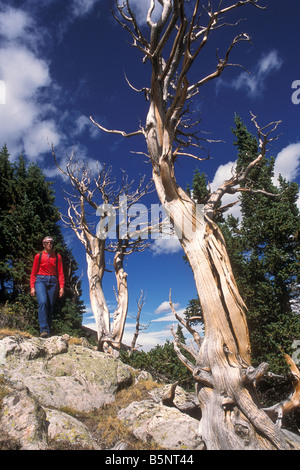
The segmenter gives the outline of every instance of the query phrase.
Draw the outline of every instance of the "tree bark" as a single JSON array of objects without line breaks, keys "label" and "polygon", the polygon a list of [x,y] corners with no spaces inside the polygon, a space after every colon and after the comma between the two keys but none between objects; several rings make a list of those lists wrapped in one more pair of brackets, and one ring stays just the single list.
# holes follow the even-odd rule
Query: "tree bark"
[{"label": "tree bark", "polygon": [[121,347],[121,342],[124,332],[125,324],[127,315],[128,307],[128,293],[127,278],[127,274],[124,269],[123,265],[124,259],[124,250],[121,246],[117,251],[114,258],[114,263],[115,273],[117,281],[117,300],[118,304],[116,309],[114,313],[111,336],[115,348],[119,350]]},{"label": "tree bark", "polygon": [[102,281],[105,267],[104,258],[104,245],[103,240],[99,240],[97,237],[89,236],[89,250],[86,250],[87,269],[87,273],[89,284],[89,293],[92,311],[93,312],[96,324],[97,334],[99,344],[98,345],[99,350],[106,352],[110,352],[110,347],[106,340],[109,336],[110,330],[110,314],[106,302],[102,286]]},{"label": "tree bark", "polygon": [[[162,171],[157,171],[155,164],[153,177],[160,200],[177,229],[182,232],[181,243],[192,268],[204,318],[205,330],[205,337],[200,349],[194,374],[197,384],[198,397],[202,412],[200,432],[208,450],[250,449],[285,449],[289,448],[281,431],[260,408],[253,384],[245,379],[248,370],[251,366],[249,337],[245,313],[246,308],[238,290],[232,271],[223,236],[215,223],[203,214],[202,218],[197,212],[195,204],[183,190],[177,186],[171,168],[166,168],[167,164],[164,158]],[[204,380],[201,371],[205,373]]]}]

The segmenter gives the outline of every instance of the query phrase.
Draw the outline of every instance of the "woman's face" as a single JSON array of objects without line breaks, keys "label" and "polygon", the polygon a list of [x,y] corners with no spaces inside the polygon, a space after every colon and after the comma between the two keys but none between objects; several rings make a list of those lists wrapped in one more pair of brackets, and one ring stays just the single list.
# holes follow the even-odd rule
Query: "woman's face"
[{"label": "woman's face", "polygon": [[53,249],[53,242],[49,241],[51,242],[44,242],[43,245],[46,252],[47,250],[47,253],[51,253]]}]

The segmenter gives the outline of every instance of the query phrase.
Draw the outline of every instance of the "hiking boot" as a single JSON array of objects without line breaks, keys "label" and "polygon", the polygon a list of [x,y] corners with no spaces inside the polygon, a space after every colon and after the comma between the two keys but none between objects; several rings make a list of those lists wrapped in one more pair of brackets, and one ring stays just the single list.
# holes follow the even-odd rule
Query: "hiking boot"
[{"label": "hiking boot", "polygon": [[50,335],[46,332],[42,332],[40,335],[40,338],[48,338],[49,336]]}]

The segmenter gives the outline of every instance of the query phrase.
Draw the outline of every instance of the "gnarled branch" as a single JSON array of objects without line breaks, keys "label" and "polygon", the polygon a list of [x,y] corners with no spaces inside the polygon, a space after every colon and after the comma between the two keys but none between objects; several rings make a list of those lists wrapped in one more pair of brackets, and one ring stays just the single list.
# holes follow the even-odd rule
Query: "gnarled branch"
[{"label": "gnarled branch", "polygon": [[281,428],[283,417],[289,414],[294,410],[300,407],[300,372],[298,368],[292,359],[288,354],[285,354],[286,361],[290,368],[290,372],[292,377],[293,391],[288,398],[277,404],[271,407],[263,409],[275,422],[276,419],[276,424]]},{"label": "gnarled branch", "polygon": [[249,174],[261,161],[266,155],[268,143],[278,139],[279,135],[271,135],[275,132],[282,121],[276,121],[272,122],[266,126],[260,127],[257,122],[256,117],[251,113],[253,121],[257,129],[258,133],[259,147],[260,151],[257,157],[247,165],[247,167],[239,172],[235,172],[231,178],[223,183],[221,186],[210,195],[204,209],[206,214],[209,218],[213,219],[218,205],[222,198],[226,194],[234,194],[238,192],[246,192],[254,194],[264,194],[268,196],[276,197],[279,196],[261,189],[257,190],[247,187],[240,187],[247,179]]}]

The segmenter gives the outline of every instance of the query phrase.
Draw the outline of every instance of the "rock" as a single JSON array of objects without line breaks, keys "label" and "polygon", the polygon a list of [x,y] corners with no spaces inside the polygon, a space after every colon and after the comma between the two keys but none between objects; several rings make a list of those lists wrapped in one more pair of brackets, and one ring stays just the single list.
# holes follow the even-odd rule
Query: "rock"
[{"label": "rock", "polygon": [[19,382],[11,384],[6,384],[8,391],[7,395],[3,398],[0,415],[0,436],[4,435],[19,443],[20,449],[25,450],[43,450],[47,449],[47,432],[46,413],[35,398],[25,386]]},{"label": "rock", "polygon": [[44,408],[48,424],[48,438],[53,442],[51,447],[59,448],[62,446],[65,448],[69,448],[85,450],[99,450],[100,448],[94,439],[86,426],[75,418],[63,412],[56,410]]},{"label": "rock", "polygon": [[[117,393],[120,389],[132,384],[134,376],[137,381],[151,379],[151,375],[145,372],[136,370],[124,364],[118,358],[81,345],[70,344],[68,335],[48,338],[27,338],[16,335],[2,338],[0,342],[0,389],[2,400],[0,411],[0,449],[42,450],[47,449],[99,449],[97,442],[86,426],[74,417],[74,413],[90,412],[114,401]],[[159,388],[150,393],[153,399],[132,403],[126,408],[119,411],[118,416],[137,438],[145,442],[153,441],[162,448],[176,450],[194,450],[203,449],[198,433],[199,420],[186,414],[197,406],[193,394],[188,394],[175,384]],[[128,449],[128,443],[122,440],[114,445],[113,450],[121,450]],[[71,416],[66,413],[69,408]]]},{"label": "rock", "polygon": [[140,371],[136,377],[135,378],[135,384],[139,383],[140,381],[153,380],[152,376],[149,372],[145,371]]},{"label": "rock", "polygon": [[0,341],[0,368],[11,380],[20,380],[40,402],[44,406],[57,408],[68,407],[78,411],[89,412],[113,401],[118,390],[132,382],[132,374],[129,368],[115,357],[77,345],[68,345],[66,337],[52,337],[44,340],[39,338],[26,339],[13,337],[7,337]]},{"label": "rock", "polygon": [[0,364],[4,365],[7,361],[6,358],[10,357],[21,357],[26,360],[31,360],[39,358],[44,358],[51,357],[68,351],[68,335],[64,336],[55,336],[47,339],[35,338],[27,339],[20,336],[11,336],[3,338],[0,342]]},{"label": "rock", "polygon": [[154,402],[151,400],[143,400],[145,401],[131,403],[128,407],[119,411],[118,417],[133,433],[135,437],[147,442],[152,440],[164,449],[179,450],[195,450],[202,449],[201,439],[198,433],[198,429],[199,421],[181,412],[175,408],[171,408]]},{"label": "rock", "polygon": [[[181,387],[176,384],[174,395],[172,398],[172,405],[182,412],[187,414],[199,420],[201,416],[201,410],[199,404],[198,399],[195,393],[187,392]],[[169,384],[162,387],[151,390],[149,394],[156,402],[161,404],[165,404],[166,399],[169,395],[171,390],[174,385]]]}]

